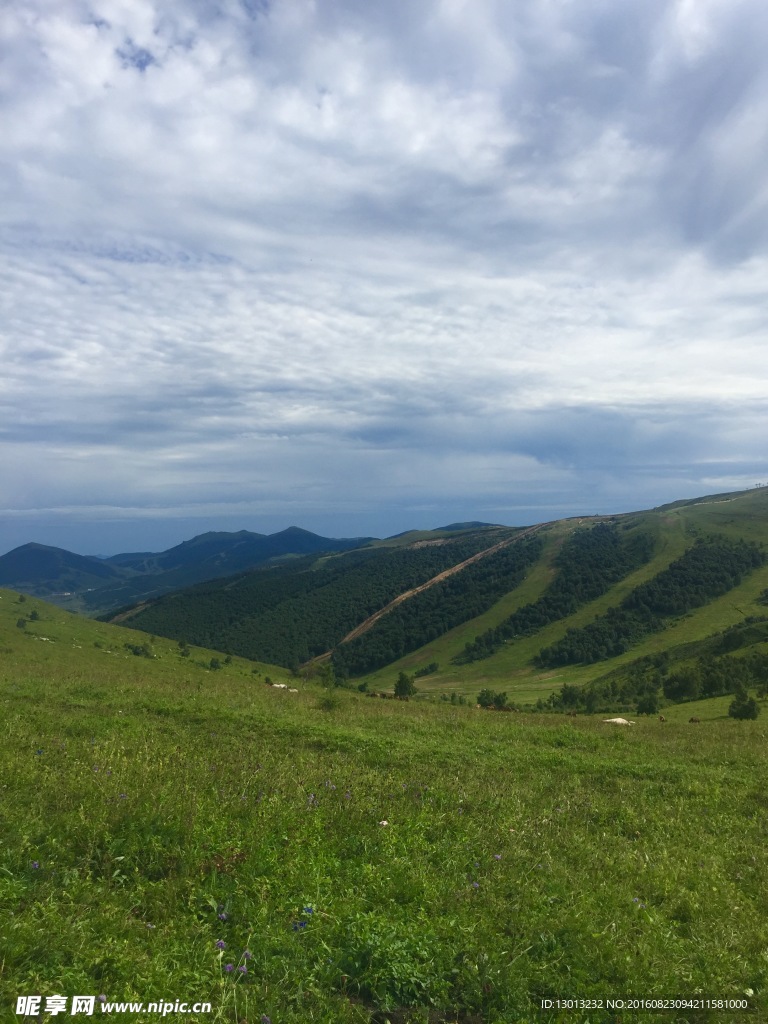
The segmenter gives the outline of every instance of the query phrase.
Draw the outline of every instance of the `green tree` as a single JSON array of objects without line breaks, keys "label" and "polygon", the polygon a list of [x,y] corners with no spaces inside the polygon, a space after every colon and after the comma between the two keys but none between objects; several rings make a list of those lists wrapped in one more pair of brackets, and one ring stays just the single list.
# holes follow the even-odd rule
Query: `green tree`
[{"label": "green tree", "polygon": [[729,716],[738,719],[748,720],[757,718],[760,712],[760,709],[755,699],[749,697],[748,692],[743,685],[738,685],[735,696],[729,707]]},{"label": "green tree", "polygon": [[401,671],[395,684],[394,691],[396,697],[409,697],[413,695],[417,692],[412,677],[409,677],[405,672]]}]

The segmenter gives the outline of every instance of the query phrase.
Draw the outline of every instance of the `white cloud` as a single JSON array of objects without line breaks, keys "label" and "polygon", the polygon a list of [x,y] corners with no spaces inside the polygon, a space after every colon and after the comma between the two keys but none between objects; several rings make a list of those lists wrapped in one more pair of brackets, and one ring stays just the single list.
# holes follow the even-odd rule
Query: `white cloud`
[{"label": "white cloud", "polygon": [[5,8],[0,26],[0,101],[5,129],[0,143],[2,351],[0,461],[9,509],[150,508],[215,515],[226,509],[318,516],[343,504],[349,534],[365,509],[446,508],[444,519],[475,517],[472,508],[522,506],[576,508],[586,496],[640,505],[708,487],[715,481],[766,476],[758,442],[765,429],[766,229],[766,78],[762,56],[768,22],[756,0],[644,5],[618,13],[599,3],[512,6],[493,0],[387,4],[162,4],[137,0],[33,1]]}]

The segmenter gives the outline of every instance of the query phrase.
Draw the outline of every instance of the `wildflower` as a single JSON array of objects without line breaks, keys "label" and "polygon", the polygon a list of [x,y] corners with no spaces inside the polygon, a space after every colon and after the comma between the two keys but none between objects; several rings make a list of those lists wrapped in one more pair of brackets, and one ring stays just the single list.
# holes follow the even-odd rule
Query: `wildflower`
[{"label": "wildflower", "polygon": [[36,755],[41,755],[43,752],[43,748],[39,748],[41,749],[36,750]]},{"label": "wildflower", "polygon": [[243,964],[238,967],[238,971],[243,974],[247,974],[247,969],[246,965]]},{"label": "wildflower", "polygon": [[148,923],[146,925],[147,930],[148,929],[155,929],[156,926],[154,924]]},{"label": "wildflower", "polygon": [[388,826],[389,822],[387,820],[383,820],[378,823],[381,826]]},{"label": "wildflower", "polygon": [[234,965],[230,963],[226,965],[224,969],[227,973],[231,973],[234,969]]},{"label": "wildflower", "polygon": [[218,949],[222,950],[226,948],[226,943],[222,940],[218,940],[215,944],[217,949]]},{"label": "wildflower", "polygon": [[346,793],[345,791],[344,798],[347,800],[351,799],[351,792],[347,791]]},{"label": "wildflower", "polygon": [[104,1003],[108,1000],[106,994],[101,993],[103,994],[99,994],[97,998],[100,1003]]},{"label": "wildflower", "polygon": [[502,859],[501,854],[495,854],[494,857],[495,861],[496,859],[497,861]]},{"label": "wildflower", "polygon": [[264,1014],[263,1014],[260,1019],[260,1024],[272,1024],[271,1019],[268,1015]]},{"label": "wildflower", "polygon": [[306,921],[301,921],[297,922],[292,922],[292,929],[295,931],[306,928]]},{"label": "wildflower", "polygon": [[120,793],[122,794],[119,794],[119,799],[126,799],[127,797],[128,796],[124,793]]},{"label": "wildflower", "polygon": [[243,953],[243,959],[248,960],[252,959],[252,954],[249,950],[245,950]]},{"label": "wildflower", "polygon": [[37,861],[33,861],[31,866],[33,870],[35,870],[39,869],[40,865],[41,864]]},{"label": "wildflower", "polygon": [[229,915],[225,912],[222,912],[218,914],[218,919],[222,921],[226,921],[227,920]]},{"label": "wildflower", "polygon": [[479,882],[475,881],[473,882],[472,883],[472,887],[475,888],[479,888]]},{"label": "wildflower", "polygon": [[314,912],[313,908],[310,906],[303,908],[303,913],[308,914],[313,914]]},{"label": "wildflower", "polygon": [[633,903],[639,903],[639,899],[638,897],[634,897],[633,899]]}]

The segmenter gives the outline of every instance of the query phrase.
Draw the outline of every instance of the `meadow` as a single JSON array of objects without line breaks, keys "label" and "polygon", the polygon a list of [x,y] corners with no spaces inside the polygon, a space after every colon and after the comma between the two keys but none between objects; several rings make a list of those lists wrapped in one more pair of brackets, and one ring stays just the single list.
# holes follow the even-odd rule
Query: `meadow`
[{"label": "meadow", "polygon": [[[634,728],[618,729],[588,717],[494,713],[429,699],[384,701],[291,678],[286,671],[192,647],[187,657],[170,641],[82,618],[3,590],[0,604],[0,1020],[14,1020],[19,995],[90,994],[110,1002],[209,1001],[211,1014],[169,1014],[167,1019],[283,1024],[496,1024],[618,1021],[715,1022],[764,1020],[768,999],[768,797],[764,716],[751,723],[727,718],[727,698],[665,709],[666,722],[639,717]],[[660,1015],[601,1007],[541,1010],[541,1000],[676,997],[746,1000],[750,1010],[682,1009]],[[159,1019],[156,1013],[118,1015],[139,1022]],[[296,687],[296,693],[266,685],[267,678]]]}]

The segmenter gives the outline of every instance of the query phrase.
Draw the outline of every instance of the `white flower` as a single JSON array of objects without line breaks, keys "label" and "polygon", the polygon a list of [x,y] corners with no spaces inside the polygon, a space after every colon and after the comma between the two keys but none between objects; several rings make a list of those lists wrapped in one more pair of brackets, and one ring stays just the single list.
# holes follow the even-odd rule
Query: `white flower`
[{"label": "white flower", "polygon": [[386,826],[390,823],[386,820],[383,820],[379,822],[380,827],[381,826]]}]

